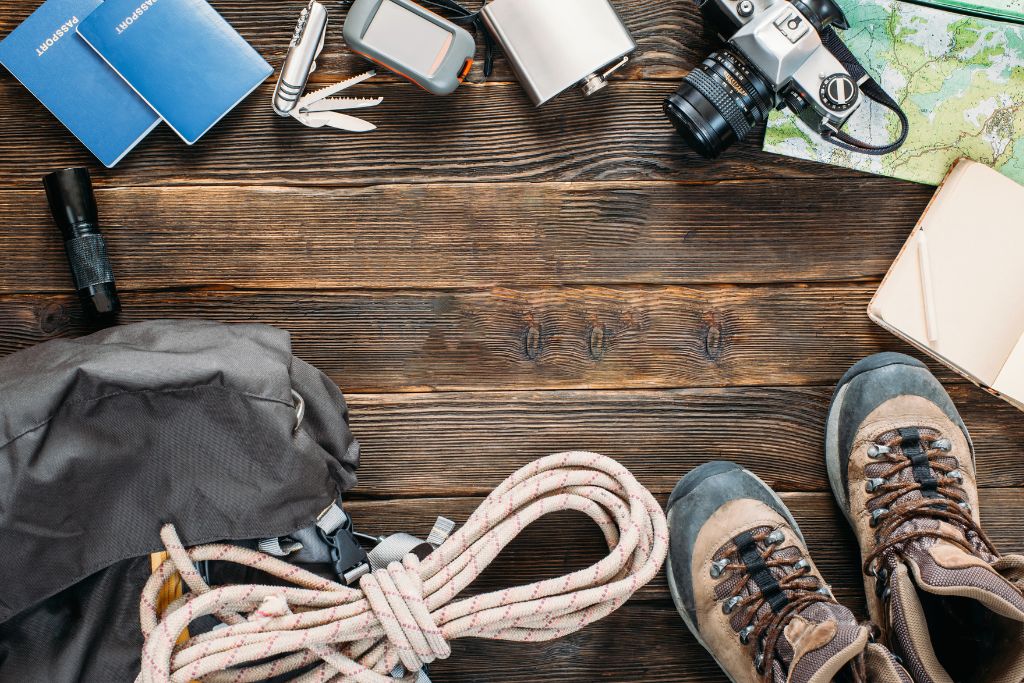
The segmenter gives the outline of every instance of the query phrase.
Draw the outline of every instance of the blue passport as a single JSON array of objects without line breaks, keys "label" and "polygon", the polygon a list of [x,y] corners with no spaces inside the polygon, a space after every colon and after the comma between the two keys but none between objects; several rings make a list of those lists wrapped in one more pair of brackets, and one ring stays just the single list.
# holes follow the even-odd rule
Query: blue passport
[{"label": "blue passport", "polygon": [[205,0],[107,0],[77,25],[78,34],[189,144],[193,144],[272,73],[271,67]]},{"label": "blue passport", "polygon": [[0,43],[0,62],[107,167],[112,167],[159,123],[159,116],[75,34],[76,27],[101,4],[101,0],[48,0]]}]

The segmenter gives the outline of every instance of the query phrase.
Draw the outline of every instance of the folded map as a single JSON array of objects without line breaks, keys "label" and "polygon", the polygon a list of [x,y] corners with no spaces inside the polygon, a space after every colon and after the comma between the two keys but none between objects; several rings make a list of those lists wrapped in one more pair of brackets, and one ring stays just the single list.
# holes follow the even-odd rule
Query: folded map
[{"label": "folded map", "polygon": [[[765,138],[764,150],[923,183],[938,185],[957,158],[966,157],[983,163],[1024,184],[1024,26],[954,13],[895,0],[839,0],[852,28],[838,32],[869,73],[899,102],[910,119],[910,135],[900,150],[878,157],[844,151],[824,141],[787,110],[771,114]],[[849,120],[844,129],[861,139],[877,143],[892,139],[899,126],[893,114],[867,101]]]}]

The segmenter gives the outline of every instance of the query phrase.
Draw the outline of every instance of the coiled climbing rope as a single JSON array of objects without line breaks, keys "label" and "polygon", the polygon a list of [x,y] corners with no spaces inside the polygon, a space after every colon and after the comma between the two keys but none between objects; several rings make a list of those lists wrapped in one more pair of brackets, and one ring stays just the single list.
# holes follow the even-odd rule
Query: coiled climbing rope
[{"label": "coiled climbing rope", "polygon": [[[352,681],[358,683],[395,683],[389,673],[400,663],[410,674],[403,680],[412,681],[422,665],[450,656],[450,640],[467,637],[522,641],[544,641],[570,634],[614,611],[658,573],[668,549],[667,520],[655,499],[619,462],[591,452],[567,452],[544,457],[521,468],[492,492],[459,530],[422,561],[413,555],[360,578],[358,589],[330,581],[268,555],[225,543],[184,548],[171,524],[160,531],[169,556],[151,576],[143,591],[140,610],[145,643],[138,683],[205,681],[257,681],[315,665],[297,681]],[[558,578],[454,600],[525,527],[547,514],[570,509],[588,515],[602,531],[611,552],[596,564]],[[288,586],[252,585],[207,586],[194,564],[206,560],[233,562],[260,570],[292,584]],[[177,573],[191,590],[158,615],[156,607],[161,586]],[[179,642],[179,637],[196,618],[214,614],[226,625]]]}]

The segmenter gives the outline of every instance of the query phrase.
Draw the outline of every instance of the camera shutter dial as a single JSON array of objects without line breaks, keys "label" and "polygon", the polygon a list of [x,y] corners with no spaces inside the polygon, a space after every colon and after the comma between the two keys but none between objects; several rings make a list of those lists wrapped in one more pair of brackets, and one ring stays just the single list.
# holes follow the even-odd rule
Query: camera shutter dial
[{"label": "camera shutter dial", "polygon": [[858,87],[852,78],[846,73],[838,73],[826,77],[822,82],[820,90],[820,97],[825,106],[834,111],[843,111],[849,109],[857,99]]}]

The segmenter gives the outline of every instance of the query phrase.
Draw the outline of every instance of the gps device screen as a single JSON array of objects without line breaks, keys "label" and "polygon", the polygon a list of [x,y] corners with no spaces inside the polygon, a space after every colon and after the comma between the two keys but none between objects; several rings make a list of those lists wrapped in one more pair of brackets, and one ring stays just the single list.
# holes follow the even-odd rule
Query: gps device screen
[{"label": "gps device screen", "polygon": [[383,0],[369,24],[363,36],[364,41],[382,53],[386,54],[397,62],[406,65],[413,71],[433,75],[441,64],[453,40],[453,35],[446,29],[425,19],[408,9],[390,0]]}]

